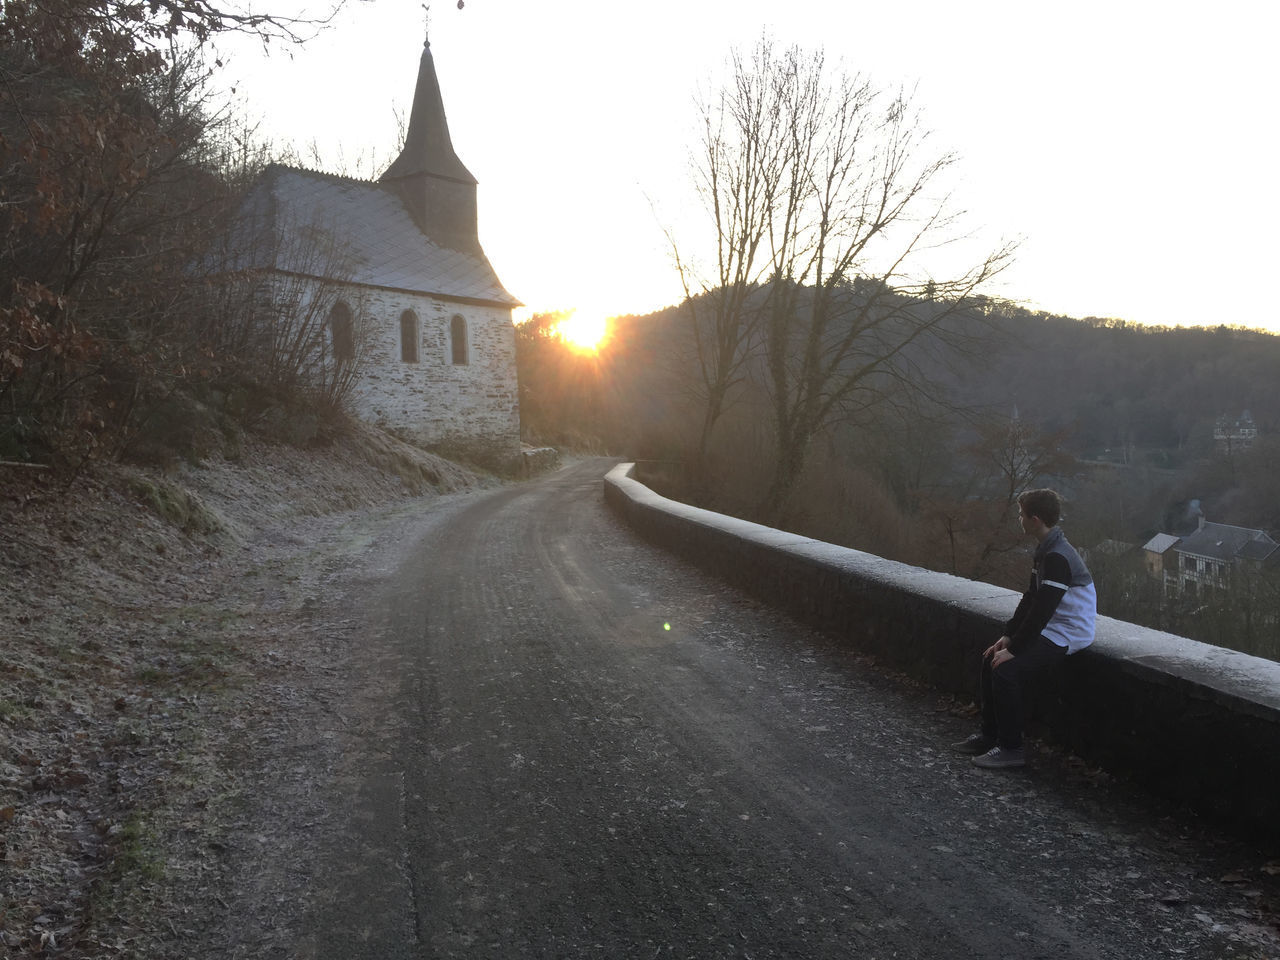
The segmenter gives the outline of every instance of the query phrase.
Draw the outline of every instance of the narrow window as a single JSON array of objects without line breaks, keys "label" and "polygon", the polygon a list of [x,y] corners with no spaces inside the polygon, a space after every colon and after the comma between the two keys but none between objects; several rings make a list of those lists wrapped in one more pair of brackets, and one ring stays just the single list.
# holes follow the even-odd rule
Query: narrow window
[{"label": "narrow window", "polygon": [[419,322],[417,317],[411,310],[407,310],[402,313],[400,320],[401,354],[402,361],[406,363],[419,363]]},{"label": "narrow window", "polygon": [[329,320],[331,332],[333,356],[337,361],[349,361],[355,358],[355,347],[354,324],[350,308],[343,301],[338,301],[330,311]]},{"label": "narrow window", "polygon": [[454,315],[451,321],[450,335],[451,341],[452,363],[456,365],[464,365],[468,363],[467,328],[465,319],[460,315]]}]

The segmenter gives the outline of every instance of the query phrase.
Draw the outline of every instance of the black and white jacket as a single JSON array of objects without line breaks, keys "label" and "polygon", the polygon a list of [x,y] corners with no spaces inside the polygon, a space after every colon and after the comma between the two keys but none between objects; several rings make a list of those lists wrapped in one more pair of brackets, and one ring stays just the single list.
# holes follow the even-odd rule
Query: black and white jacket
[{"label": "black and white jacket", "polygon": [[1096,592],[1092,577],[1076,550],[1067,540],[1061,528],[1055,527],[1037,547],[1034,556],[1030,585],[1005,629],[1009,651],[1015,655],[1030,639],[1042,635],[1072,654],[1089,645],[1094,639],[1096,615]]}]

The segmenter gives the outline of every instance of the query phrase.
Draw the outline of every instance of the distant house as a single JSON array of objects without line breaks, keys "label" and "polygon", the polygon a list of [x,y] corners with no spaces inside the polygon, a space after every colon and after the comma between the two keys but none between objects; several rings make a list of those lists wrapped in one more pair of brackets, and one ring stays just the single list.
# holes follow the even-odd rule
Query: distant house
[{"label": "distant house", "polygon": [[1209,522],[1201,516],[1197,530],[1182,538],[1162,533],[1155,536],[1144,547],[1144,560],[1149,574],[1162,580],[1167,593],[1185,596],[1199,596],[1212,591],[1230,592],[1234,580],[1280,560],[1280,544],[1262,530]]},{"label": "distant house", "polygon": [[229,269],[273,278],[276,284],[303,284],[302,300],[320,311],[328,342],[326,365],[358,361],[350,402],[359,417],[391,428],[424,445],[459,449],[488,461],[508,461],[519,452],[519,408],[512,309],[521,304],[503,286],[479,244],[475,180],[453,150],[429,45],[422,53],[406,140],[401,153],[375,183],[280,165],[269,166],[243,201]]},{"label": "distant house", "polygon": [[1176,570],[1177,562],[1177,555],[1170,550],[1180,541],[1179,537],[1170,534],[1159,533],[1144,545],[1144,562],[1148,574],[1154,578],[1163,579],[1165,575],[1166,567],[1171,571]]},{"label": "distant house", "polygon": [[1258,430],[1249,410],[1244,410],[1239,418],[1233,419],[1227,416],[1219,417],[1214,426],[1214,439],[1216,444],[1225,451],[1246,450],[1251,448],[1258,435]]}]

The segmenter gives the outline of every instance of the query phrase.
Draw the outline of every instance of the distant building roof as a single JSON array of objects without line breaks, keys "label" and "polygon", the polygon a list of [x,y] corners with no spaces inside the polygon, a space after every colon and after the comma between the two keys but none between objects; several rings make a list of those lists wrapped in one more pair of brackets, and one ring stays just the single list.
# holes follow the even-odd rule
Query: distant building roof
[{"label": "distant building roof", "polygon": [[1171,534],[1159,533],[1146,543],[1143,548],[1146,551],[1159,554],[1162,554],[1170,548],[1179,542],[1180,538]]},{"label": "distant building roof", "polygon": [[446,298],[509,307],[521,305],[503,286],[481,250],[460,251],[438,245],[423,233],[392,186],[272,164],[245,199],[239,223],[230,238],[231,253],[222,270],[272,269],[305,276],[324,277],[362,285],[431,294]]},{"label": "distant building roof", "polygon": [[1280,550],[1280,546],[1269,538],[1253,540],[1244,545],[1239,554],[1241,559],[1257,561],[1280,558],[1276,553]]},{"label": "distant building roof", "polygon": [[[1178,553],[1187,553],[1214,559],[1228,561],[1239,558],[1252,559],[1262,559],[1276,549],[1277,544],[1270,536],[1260,530],[1216,523],[1205,522],[1200,529],[1183,538],[1178,547]],[[1262,552],[1259,558],[1252,555]],[[1248,547],[1248,555],[1244,554]]]},{"label": "distant building roof", "polygon": [[1100,542],[1093,547],[1091,552],[1114,557],[1120,557],[1136,549],[1137,545],[1113,539],[1107,539]]}]

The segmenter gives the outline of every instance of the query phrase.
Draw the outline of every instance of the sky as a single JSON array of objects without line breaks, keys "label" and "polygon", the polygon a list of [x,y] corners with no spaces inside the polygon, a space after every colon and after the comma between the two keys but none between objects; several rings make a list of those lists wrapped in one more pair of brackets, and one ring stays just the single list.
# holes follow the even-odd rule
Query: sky
[{"label": "sky", "polygon": [[[1238,324],[1280,331],[1280,301],[1268,282],[1280,262],[1279,59],[1272,48],[1280,30],[1280,3],[1269,1],[1202,3],[1079,0],[1071,5],[941,0],[903,0],[870,6],[839,0],[648,0],[642,4],[575,0],[451,0],[429,4],[430,39],[455,151],[478,180],[480,241],[504,284],[532,312],[576,308],[584,317],[648,312],[682,299],[665,230],[689,247],[705,222],[692,190],[688,163],[696,142],[697,96],[717,88],[732,49],[748,49],[766,32],[777,45],[800,44],[885,88],[910,88],[935,151],[958,154],[951,194],[974,250],[1017,240],[1018,259],[987,292],[1052,312],[1169,325]],[[400,119],[409,115],[427,15],[419,3],[349,0],[330,27],[290,53],[224,40],[219,81],[278,148],[293,144],[310,166],[374,179],[398,152]]]}]

